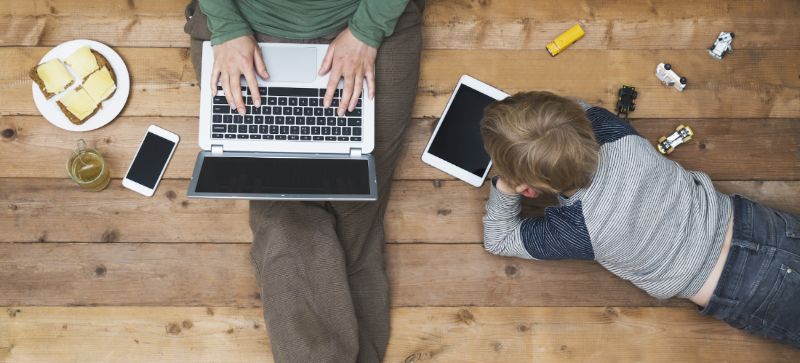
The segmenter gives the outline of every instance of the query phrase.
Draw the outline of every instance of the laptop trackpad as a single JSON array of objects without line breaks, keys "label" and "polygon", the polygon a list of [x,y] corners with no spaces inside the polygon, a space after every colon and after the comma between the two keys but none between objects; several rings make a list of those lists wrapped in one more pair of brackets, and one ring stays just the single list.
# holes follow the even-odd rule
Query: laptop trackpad
[{"label": "laptop trackpad", "polygon": [[270,77],[267,81],[296,82],[309,83],[315,81],[317,76],[316,59],[317,52],[316,48],[275,47],[265,47],[261,46],[262,56]]}]

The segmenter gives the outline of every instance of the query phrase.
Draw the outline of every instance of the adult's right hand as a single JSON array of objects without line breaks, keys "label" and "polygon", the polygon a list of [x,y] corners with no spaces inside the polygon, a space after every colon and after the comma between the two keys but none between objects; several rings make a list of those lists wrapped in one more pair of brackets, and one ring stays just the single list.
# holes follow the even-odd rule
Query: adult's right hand
[{"label": "adult's right hand", "polygon": [[264,80],[269,78],[260,49],[253,35],[246,35],[214,46],[214,63],[211,78],[211,85],[212,95],[216,96],[218,80],[221,84],[227,101],[232,109],[237,109],[240,115],[245,116],[245,104],[242,98],[240,80],[243,75],[250,90],[255,108],[261,106],[261,100],[255,75],[254,68]]}]

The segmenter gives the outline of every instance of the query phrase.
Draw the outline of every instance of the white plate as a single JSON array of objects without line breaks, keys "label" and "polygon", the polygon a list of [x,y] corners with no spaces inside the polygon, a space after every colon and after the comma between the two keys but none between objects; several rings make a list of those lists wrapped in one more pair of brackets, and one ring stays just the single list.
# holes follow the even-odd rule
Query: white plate
[{"label": "white plate", "polygon": [[[70,122],[56,103],[66,92],[66,90],[47,100],[36,83],[32,81],[32,90],[35,103],[42,115],[55,126],[70,131],[90,131],[101,127],[109,123],[121,112],[129,96],[130,82],[128,70],[120,56],[109,47],[99,42],[88,40],[74,40],[60,44],[44,56],[39,64],[57,58],[63,61],[84,45],[88,45],[90,49],[95,50],[106,58],[110,64],[116,76],[116,93],[109,99],[102,102],[103,108],[87,121],[81,125],[76,125]],[[72,89],[83,83],[70,66],[64,65],[76,81],[67,90]]]}]

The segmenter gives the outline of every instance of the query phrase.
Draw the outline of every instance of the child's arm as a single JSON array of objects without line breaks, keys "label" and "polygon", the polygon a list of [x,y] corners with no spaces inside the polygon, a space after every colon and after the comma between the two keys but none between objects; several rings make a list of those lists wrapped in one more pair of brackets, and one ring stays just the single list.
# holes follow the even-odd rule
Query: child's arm
[{"label": "child's arm", "polygon": [[532,258],[526,251],[520,239],[520,228],[522,221],[518,216],[521,211],[521,195],[517,194],[507,194],[501,191],[495,186],[500,177],[496,176],[490,181],[490,198],[486,205],[487,214],[483,217],[484,229],[484,244],[486,250],[496,255],[520,257],[529,259]]},{"label": "child's arm", "polygon": [[543,260],[562,259],[578,259],[589,260],[594,259],[594,254],[582,211],[582,205],[580,201],[566,207],[548,207],[545,212],[545,217],[521,220],[518,215],[521,211],[521,196],[517,194],[506,194],[496,188],[495,183],[499,177],[494,177],[491,183],[490,197],[486,206],[487,214],[483,217],[484,229],[484,244],[487,251],[497,255]]}]

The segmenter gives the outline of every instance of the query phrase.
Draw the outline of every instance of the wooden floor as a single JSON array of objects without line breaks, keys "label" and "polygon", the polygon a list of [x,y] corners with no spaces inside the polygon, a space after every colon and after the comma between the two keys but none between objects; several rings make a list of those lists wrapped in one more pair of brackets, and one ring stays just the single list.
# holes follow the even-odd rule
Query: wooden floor
[{"label": "wooden floor", "polygon": [[[530,261],[492,256],[483,250],[481,219],[489,190],[472,187],[419,162],[422,150],[460,74],[469,74],[508,92],[541,89],[582,98],[596,105],[613,108],[621,84],[635,85],[640,93],[630,123],[652,143],[682,123],[692,126],[697,136],[669,156],[686,168],[707,173],[723,193],[742,193],[768,205],[800,214],[800,3],[796,1],[699,1],[681,0],[621,1],[429,0],[424,15],[422,69],[411,128],[399,158],[385,224],[387,233],[386,259],[391,289],[392,333],[385,362],[700,362],[798,362],[800,352],[731,329],[720,321],[700,315],[687,300],[656,300],[590,261]],[[1,0],[0,5],[0,308],[0,362],[271,362],[270,346],[260,309],[260,298],[247,257],[251,233],[247,224],[248,202],[185,198],[196,153],[199,89],[189,57],[189,38],[183,33],[185,0]],[[131,96],[119,119],[98,130],[79,134],[60,130],[43,119],[33,103],[27,71],[57,44],[82,37],[110,45],[124,58],[131,75]],[[122,187],[117,178],[101,193],[84,192],[65,174],[64,161],[79,137],[102,152],[118,177],[124,173],[146,128],[153,123],[177,133],[183,138],[155,196],[146,199]],[[578,22],[587,31],[584,38],[553,59],[543,46]],[[653,73],[658,62],[671,63],[678,74],[689,79],[684,93],[660,85]],[[705,52],[720,31],[735,31],[734,53],[719,61]],[[554,199],[544,198],[524,204],[525,216],[538,216]]]}]

